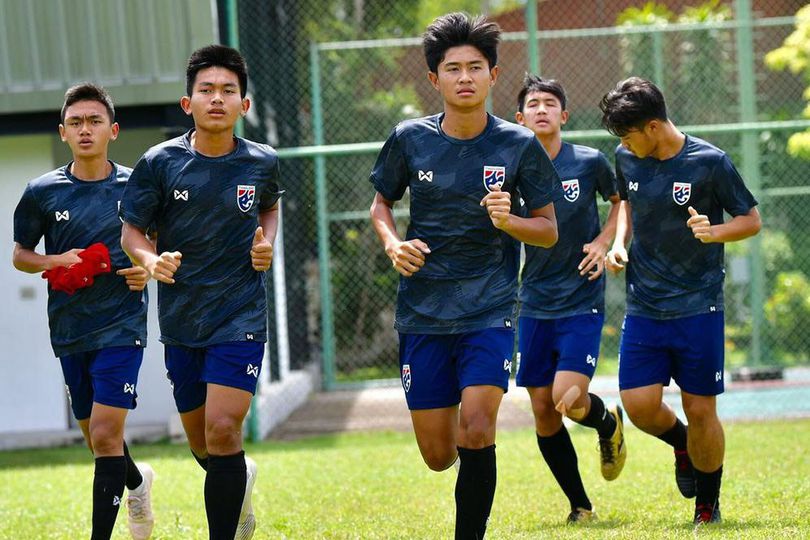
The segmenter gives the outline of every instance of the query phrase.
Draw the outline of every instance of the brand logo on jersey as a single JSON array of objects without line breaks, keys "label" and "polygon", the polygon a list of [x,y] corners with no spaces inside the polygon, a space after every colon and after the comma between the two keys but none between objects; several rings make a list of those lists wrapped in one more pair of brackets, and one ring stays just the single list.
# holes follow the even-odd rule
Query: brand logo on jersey
[{"label": "brand logo on jersey", "polygon": [[249,341],[254,341],[255,337],[253,333],[246,333],[245,336],[246,340]]},{"label": "brand logo on jersey", "polygon": [[674,182],[673,187],[673,198],[675,202],[679,205],[684,205],[689,201],[691,194],[691,183]]},{"label": "brand logo on jersey", "polygon": [[483,180],[486,190],[490,192],[495,185],[499,188],[503,186],[505,179],[505,167],[501,166],[487,166],[485,165],[483,169]]},{"label": "brand logo on jersey", "polygon": [[580,192],[580,188],[578,179],[573,179],[569,180],[562,181],[562,187],[564,192],[564,196],[566,200],[570,202],[574,202],[578,199]]},{"label": "brand logo on jersey", "polygon": [[248,212],[252,208],[255,197],[255,186],[251,185],[237,185],[237,201],[239,209],[244,212]]},{"label": "brand logo on jersey", "polygon": [[637,182],[628,181],[628,190],[631,191],[638,191],[639,185],[639,183]]},{"label": "brand logo on jersey", "polygon": [[175,200],[179,200],[188,201],[189,193],[188,195],[188,190],[174,190],[173,195]]},{"label": "brand logo on jersey", "polygon": [[504,359],[503,367],[504,371],[511,372],[512,362],[508,359]]},{"label": "brand logo on jersey", "polygon": [[511,319],[507,319],[504,319],[504,327],[507,328],[512,328],[512,323]]},{"label": "brand logo on jersey", "polygon": [[402,380],[402,384],[405,392],[408,392],[411,386],[411,372],[409,363],[402,366],[402,374],[401,376]]},{"label": "brand logo on jersey", "polygon": [[589,353],[586,358],[586,363],[596,367],[596,364],[597,358],[592,356]]},{"label": "brand logo on jersey", "polygon": [[111,503],[115,506],[120,506],[120,497],[118,496],[114,496],[113,499],[113,503]]},{"label": "brand logo on jersey", "polygon": [[124,383],[123,393],[128,393],[132,395],[136,394],[135,393],[135,386],[134,384]]},{"label": "brand logo on jersey", "polygon": [[58,211],[55,212],[55,218],[57,222],[62,221],[67,221],[70,219],[70,215],[68,210],[66,210],[62,212]]},{"label": "brand logo on jersey", "polygon": [[142,342],[141,339],[137,338],[134,341],[135,346],[139,346],[138,347],[142,346]]},{"label": "brand logo on jersey", "polygon": [[433,171],[425,171],[419,170],[418,173],[418,177],[419,181],[423,181],[432,182],[433,180]]},{"label": "brand logo on jersey", "polygon": [[258,378],[259,372],[259,366],[257,365],[255,366],[251,364],[247,365],[246,373],[255,377],[253,378]]}]

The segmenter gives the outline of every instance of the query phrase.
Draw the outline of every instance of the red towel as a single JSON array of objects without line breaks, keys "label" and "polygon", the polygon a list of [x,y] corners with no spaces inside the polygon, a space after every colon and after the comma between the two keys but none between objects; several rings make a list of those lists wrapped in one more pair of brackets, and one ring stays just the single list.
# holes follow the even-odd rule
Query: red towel
[{"label": "red towel", "polygon": [[91,286],[94,282],[94,276],[111,271],[111,263],[108,248],[102,243],[95,243],[77,254],[83,261],[67,267],[60,266],[43,272],[42,278],[47,280],[53,290],[62,291],[70,295],[74,294],[77,289]]}]

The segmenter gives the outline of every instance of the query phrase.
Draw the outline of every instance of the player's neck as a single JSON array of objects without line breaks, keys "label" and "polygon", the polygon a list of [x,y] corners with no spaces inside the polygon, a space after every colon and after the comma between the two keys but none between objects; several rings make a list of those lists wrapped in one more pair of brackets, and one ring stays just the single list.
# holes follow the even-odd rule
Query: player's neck
[{"label": "player's neck", "polygon": [[551,160],[555,159],[558,155],[561,149],[562,144],[561,133],[557,131],[556,133],[544,136],[538,135],[537,137]]},{"label": "player's neck", "polygon": [[83,181],[99,181],[108,178],[112,171],[112,166],[105,155],[88,158],[84,158],[74,157],[74,160],[70,167],[70,172],[74,177]]},{"label": "player's neck", "polygon": [[664,131],[659,139],[657,146],[651,157],[662,161],[670,159],[680,153],[685,143],[685,135],[676,128],[671,122],[667,122],[663,127]]},{"label": "player's neck", "polygon": [[472,139],[483,133],[487,126],[488,118],[485,107],[483,105],[479,108],[467,110],[462,110],[446,107],[441,127],[444,133],[451,137],[463,140]]},{"label": "player's neck", "polygon": [[207,132],[196,129],[191,133],[191,146],[198,152],[208,157],[218,157],[226,155],[232,152],[236,146],[236,141],[233,135],[233,130],[229,130],[216,133]]}]

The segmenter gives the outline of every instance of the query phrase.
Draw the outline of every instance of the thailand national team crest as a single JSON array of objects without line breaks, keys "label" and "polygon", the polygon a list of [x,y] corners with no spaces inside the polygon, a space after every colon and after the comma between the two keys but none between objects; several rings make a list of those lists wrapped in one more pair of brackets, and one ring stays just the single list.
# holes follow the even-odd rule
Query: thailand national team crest
[{"label": "thailand national team crest", "polygon": [[562,186],[564,193],[564,198],[569,202],[574,202],[578,199],[580,192],[580,188],[578,179],[573,179],[569,180],[562,180]]},{"label": "thailand national team crest", "polygon": [[252,207],[255,199],[255,186],[251,185],[237,185],[237,203],[240,210],[247,213]]},{"label": "thailand national team crest", "polygon": [[505,179],[505,166],[487,166],[485,165],[483,169],[483,181],[487,191],[491,192],[493,187],[496,186],[502,189]]},{"label": "thailand national team crest", "polygon": [[675,202],[679,205],[684,205],[689,201],[691,194],[691,183],[674,182],[673,187],[673,198]]},{"label": "thailand national team crest", "polygon": [[411,372],[409,363],[402,366],[402,382],[404,390],[407,394],[411,386]]}]

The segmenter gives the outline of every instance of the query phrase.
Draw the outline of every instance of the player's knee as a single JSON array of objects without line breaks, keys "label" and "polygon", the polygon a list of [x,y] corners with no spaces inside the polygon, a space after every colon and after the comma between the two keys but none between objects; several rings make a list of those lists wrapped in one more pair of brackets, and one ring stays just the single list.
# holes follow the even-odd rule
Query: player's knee
[{"label": "player's knee", "polygon": [[683,406],[689,425],[696,427],[703,424],[710,424],[717,421],[716,408],[714,400],[694,399],[683,402]]},{"label": "player's knee", "polygon": [[450,448],[435,448],[426,450],[422,454],[423,459],[428,467],[432,470],[438,472],[443,471],[451,467],[456,460],[458,456],[456,447]]},{"label": "player's knee", "polygon": [[90,430],[90,441],[93,452],[97,456],[115,455],[123,451],[123,435],[121,427],[111,422],[104,422],[91,425]]},{"label": "player's knee", "polygon": [[492,444],[490,439],[494,438],[494,422],[487,414],[474,414],[469,417],[463,419],[460,428],[459,438],[460,446],[476,449],[483,448]]},{"label": "player's knee", "polygon": [[542,436],[549,436],[557,432],[562,422],[562,415],[554,408],[552,404],[545,404],[545,403],[538,407],[533,405],[536,431]]},{"label": "player's knee", "polygon": [[221,417],[206,421],[206,431],[205,436],[207,450],[216,454],[222,453],[222,449],[226,449],[241,445],[242,434],[241,429],[241,422],[237,422],[228,417]]},{"label": "player's knee", "polygon": [[644,401],[634,400],[623,401],[624,411],[634,425],[642,429],[655,426],[656,413],[658,409],[651,404]]}]

